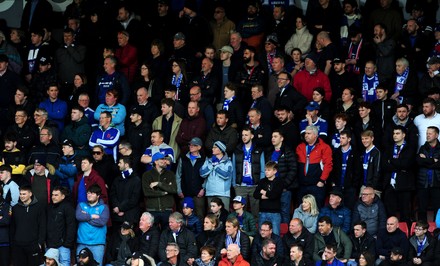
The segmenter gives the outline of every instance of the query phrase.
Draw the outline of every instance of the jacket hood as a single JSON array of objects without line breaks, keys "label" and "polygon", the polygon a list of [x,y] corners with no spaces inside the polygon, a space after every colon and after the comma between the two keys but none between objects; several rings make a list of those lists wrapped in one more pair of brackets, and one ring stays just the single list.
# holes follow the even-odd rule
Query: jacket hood
[{"label": "jacket hood", "polygon": [[29,205],[25,205],[19,198],[19,200],[17,204],[21,206],[26,207],[33,205],[35,205],[38,201],[36,197],[32,196],[32,198],[31,196],[32,200]]}]

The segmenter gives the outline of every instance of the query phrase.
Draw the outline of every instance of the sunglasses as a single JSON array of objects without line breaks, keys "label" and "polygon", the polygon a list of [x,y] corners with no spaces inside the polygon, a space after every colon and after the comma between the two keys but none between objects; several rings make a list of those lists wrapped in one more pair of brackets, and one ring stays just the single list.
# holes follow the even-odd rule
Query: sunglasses
[{"label": "sunglasses", "polygon": [[103,153],[100,151],[93,151],[92,154],[95,155],[100,155]]}]

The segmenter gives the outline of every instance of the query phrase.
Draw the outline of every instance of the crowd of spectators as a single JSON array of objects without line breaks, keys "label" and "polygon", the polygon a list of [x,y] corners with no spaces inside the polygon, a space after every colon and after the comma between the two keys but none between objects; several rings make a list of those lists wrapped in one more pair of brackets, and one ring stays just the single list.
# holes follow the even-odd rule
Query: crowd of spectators
[{"label": "crowd of spectators", "polygon": [[368,0],[361,6],[357,0],[310,0],[305,11],[291,1],[169,0],[140,1],[74,0],[63,13],[63,25],[55,25],[51,19],[55,14],[48,0],[28,0],[23,10],[20,27],[0,26],[0,134],[4,144],[0,157],[0,266],[40,265],[44,259],[45,265],[196,265],[200,266],[229,265],[440,265],[439,233],[430,229],[435,221],[440,228],[440,135],[440,26],[437,22],[438,1],[407,0],[403,8],[396,0]]}]

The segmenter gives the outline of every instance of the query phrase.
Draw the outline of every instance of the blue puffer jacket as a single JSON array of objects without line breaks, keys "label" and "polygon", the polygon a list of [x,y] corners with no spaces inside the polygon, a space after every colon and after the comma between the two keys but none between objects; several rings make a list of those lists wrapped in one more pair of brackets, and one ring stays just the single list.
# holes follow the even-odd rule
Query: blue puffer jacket
[{"label": "blue puffer jacket", "polygon": [[76,153],[74,155],[70,156],[63,156],[59,165],[59,169],[56,169],[55,175],[59,177],[60,181],[60,185],[70,188],[70,191],[72,191],[75,178],[78,172],[78,166],[80,166],[81,162]]},{"label": "blue puffer jacket", "polygon": [[193,213],[189,216],[184,215],[184,223],[187,228],[194,233],[194,236],[197,237],[203,230],[202,222],[201,221],[198,216],[197,216]]},{"label": "blue puffer jacket", "polygon": [[217,196],[230,197],[230,190],[232,178],[232,163],[228,156],[224,155],[220,162],[214,166],[213,165],[212,158],[206,159],[203,165],[200,170],[200,175],[206,179],[204,186],[206,192],[206,196]]},{"label": "blue puffer jacket", "polygon": [[333,226],[340,227],[344,232],[348,234],[351,228],[351,219],[352,217],[351,210],[346,207],[342,205],[340,205],[335,209],[333,209],[330,205],[326,205],[328,206],[323,207],[320,211],[318,219],[323,216],[327,216],[331,218],[333,225]]}]

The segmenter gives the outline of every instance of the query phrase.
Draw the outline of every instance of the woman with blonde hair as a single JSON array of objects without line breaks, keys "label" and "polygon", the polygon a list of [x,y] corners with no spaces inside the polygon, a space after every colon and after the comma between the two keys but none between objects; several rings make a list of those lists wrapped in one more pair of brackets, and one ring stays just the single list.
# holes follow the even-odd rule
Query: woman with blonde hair
[{"label": "woman with blonde hair", "polygon": [[226,220],[225,227],[225,232],[222,239],[223,240],[220,251],[220,255],[226,255],[227,249],[230,244],[236,244],[240,247],[241,254],[245,260],[250,260],[251,244],[248,235],[241,231],[239,222],[236,217],[230,217]]},{"label": "woman with blonde hair", "polygon": [[303,222],[303,226],[308,229],[310,233],[314,234],[316,232],[318,216],[319,214],[319,210],[317,206],[316,200],[314,196],[310,194],[306,194],[302,199],[302,204],[294,211],[293,218],[298,218]]}]

